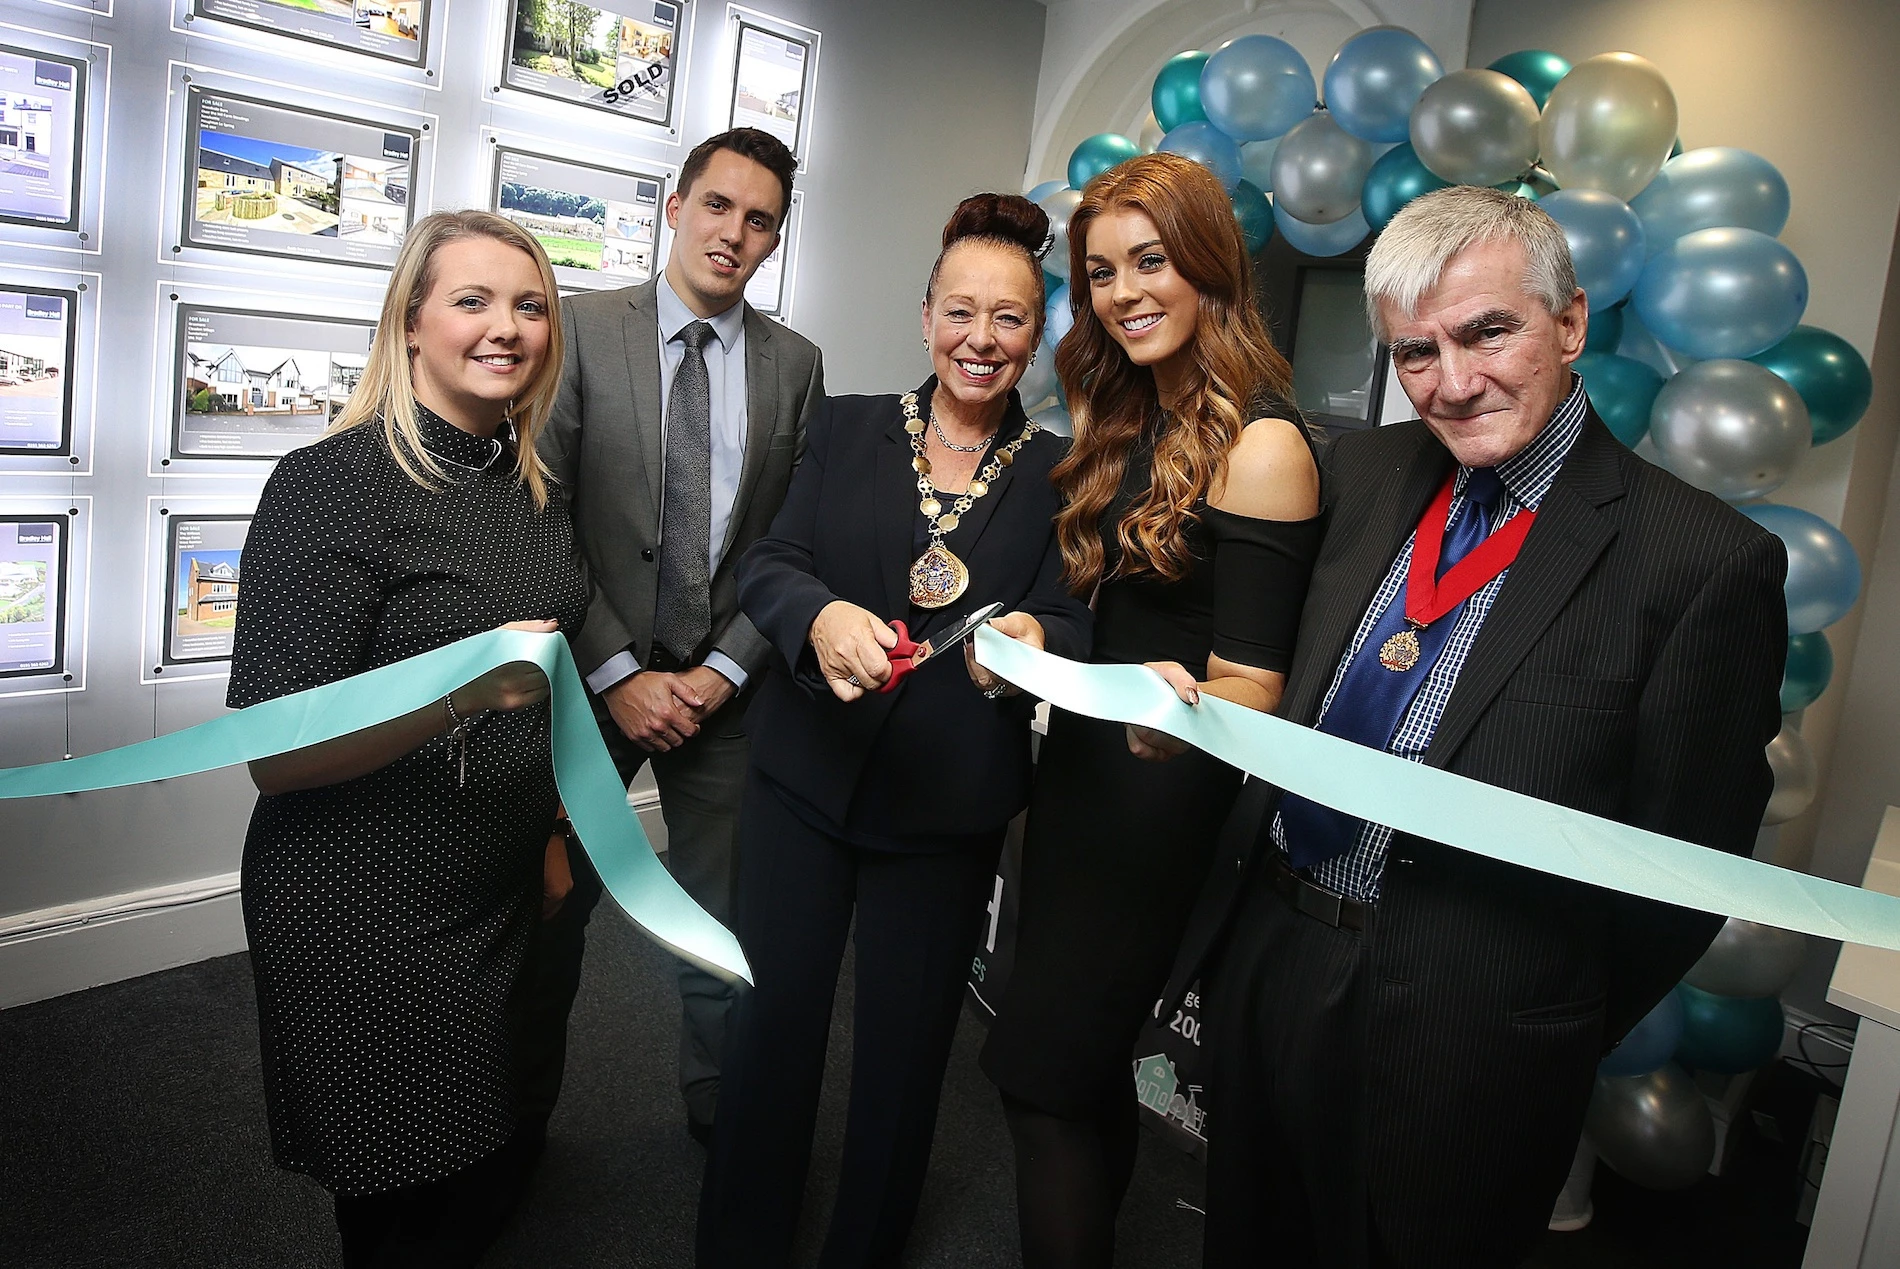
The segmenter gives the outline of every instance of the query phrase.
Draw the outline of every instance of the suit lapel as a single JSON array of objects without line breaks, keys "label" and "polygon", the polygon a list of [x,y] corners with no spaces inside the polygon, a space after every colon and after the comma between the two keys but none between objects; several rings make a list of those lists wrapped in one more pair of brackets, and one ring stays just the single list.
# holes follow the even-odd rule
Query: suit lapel
[{"label": "suit lapel", "polygon": [[[662,395],[656,291],[657,279],[632,289],[624,326],[636,439],[650,496],[649,507],[660,508],[664,486]],[[657,533],[658,523],[651,527]]]},{"label": "suit lapel", "polygon": [[[1340,659],[1395,558],[1416,527],[1421,514],[1453,465],[1452,457],[1421,424],[1409,424],[1417,429],[1414,445],[1397,456],[1364,499],[1354,499],[1349,507],[1334,509],[1327,540],[1339,537],[1345,542],[1336,558],[1324,559],[1314,575],[1348,579],[1335,589],[1316,585],[1303,614],[1296,681],[1284,716],[1307,725],[1314,722]],[[1338,518],[1342,510],[1360,522],[1342,525]]]},{"label": "suit lapel", "polygon": [[769,324],[746,303],[744,314],[746,400],[746,438],[739,483],[722,550],[728,557],[745,520],[745,512],[764,467],[777,422],[777,377],[775,353]]},{"label": "suit lapel", "polygon": [[913,455],[900,413],[895,413],[876,451],[873,496],[879,570],[885,584],[888,606],[883,616],[887,621],[905,615],[909,609],[909,570],[912,559],[914,520],[918,503],[916,492],[916,474],[911,464]]},{"label": "suit lapel", "polygon": [[1535,521],[1468,654],[1423,761],[1444,768],[1512,674],[1572,596],[1616,534],[1615,526],[1599,507],[1622,494],[1619,447],[1592,412],[1544,500]]}]

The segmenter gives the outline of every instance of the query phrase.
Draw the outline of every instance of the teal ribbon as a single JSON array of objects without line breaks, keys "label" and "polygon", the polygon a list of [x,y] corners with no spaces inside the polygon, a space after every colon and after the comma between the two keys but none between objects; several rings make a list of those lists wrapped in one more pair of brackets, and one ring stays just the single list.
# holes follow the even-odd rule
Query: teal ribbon
[{"label": "teal ribbon", "polygon": [[556,783],[567,812],[610,896],[648,935],[681,956],[712,971],[751,982],[749,967],[737,940],[693,901],[661,864],[631,808],[600,734],[564,636],[497,629],[340,681],[265,702],[153,740],[63,762],[0,770],[0,799],[81,792],[186,776],[284,753],[343,736],[417,710],[493,668],[512,662],[533,662],[545,672],[551,685],[552,749]]},{"label": "teal ribbon", "polygon": [[1096,718],[1145,726],[1185,741],[1256,777],[1359,818],[1490,858],[1616,891],[1838,940],[1900,950],[1900,899],[1696,845],[1578,811],[1393,756],[1203,694],[1198,705],[1188,706],[1153,672],[1135,665],[1084,665],[1037,650],[986,627],[977,632],[977,659],[985,668],[1060,708]]}]

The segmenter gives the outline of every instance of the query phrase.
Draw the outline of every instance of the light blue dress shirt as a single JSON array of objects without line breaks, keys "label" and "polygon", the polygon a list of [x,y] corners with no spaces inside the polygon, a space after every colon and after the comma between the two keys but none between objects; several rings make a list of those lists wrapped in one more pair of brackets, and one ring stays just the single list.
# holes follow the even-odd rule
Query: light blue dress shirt
[{"label": "light blue dress shirt", "polygon": [[[743,467],[747,427],[744,300],[707,319],[716,336],[703,350],[709,378],[711,442],[711,493],[708,574],[715,573],[722,561]],[[662,413],[663,461],[671,387],[686,350],[679,337],[684,328],[699,318],[677,295],[662,272],[656,286]],[[599,694],[642,668],[630,650],[618,653],[586,676],[589,687]],[[745,670],[718,649],[709,652],[704,663],[742,689],[748,679]]]}]

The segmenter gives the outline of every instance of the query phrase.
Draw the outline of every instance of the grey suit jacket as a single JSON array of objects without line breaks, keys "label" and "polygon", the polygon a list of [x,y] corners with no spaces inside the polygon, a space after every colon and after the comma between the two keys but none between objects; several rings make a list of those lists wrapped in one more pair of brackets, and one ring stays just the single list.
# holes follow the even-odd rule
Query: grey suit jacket
[{"label": "grey suit jacket", "polygon": [[[583,676],[626,649],[645,665],[651,653],[659,570],[660,510],[664,481],[656,280],[635,287],[570,296],[561,302],[566,351],[556,406],[538,445],[572,511],[577,539],[595,590],[584,626],[572,642]],[[812,342],[745,306],[747,433],[740,482],[720,565],[711,580],[712,635],[698,656],[717,648],[756,678],[767,664],[771,646],[738,608],[735,573],[739,557],[771,525],[805,445],[805,422],[824,395],[821,355]]]}]

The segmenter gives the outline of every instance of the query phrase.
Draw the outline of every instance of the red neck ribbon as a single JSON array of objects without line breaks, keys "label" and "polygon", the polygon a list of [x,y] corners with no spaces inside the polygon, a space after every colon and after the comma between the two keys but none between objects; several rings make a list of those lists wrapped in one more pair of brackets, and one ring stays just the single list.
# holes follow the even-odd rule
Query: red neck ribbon
[{"label": "red neck ribbon", "polygon": [[1437,574],[1457,473],[1454,468],[1418,524],[1407,580],[1404,616],[1413,627],[1423,628],[1458,607],[1512,564],[1535,519],[1535,513],[1526,507],[1495,531],[1438,579]]}]

